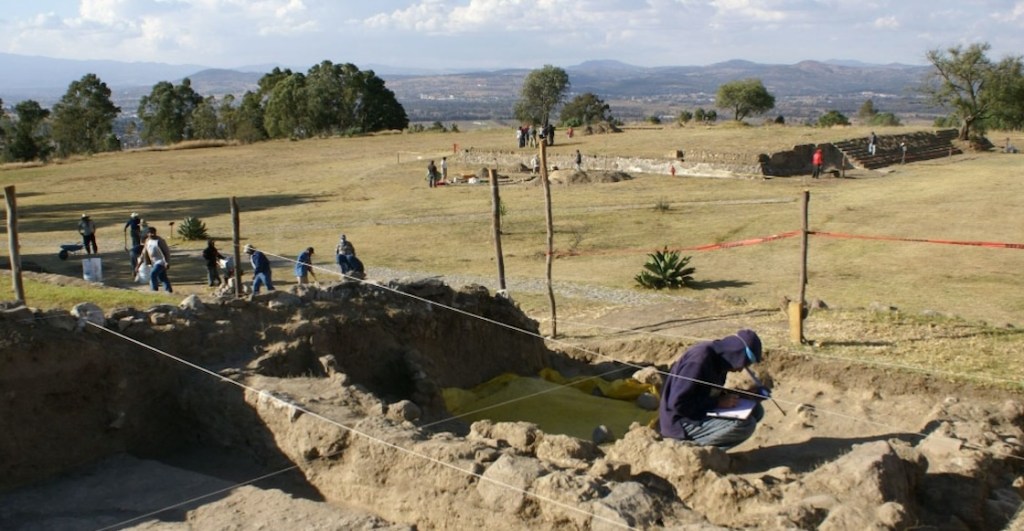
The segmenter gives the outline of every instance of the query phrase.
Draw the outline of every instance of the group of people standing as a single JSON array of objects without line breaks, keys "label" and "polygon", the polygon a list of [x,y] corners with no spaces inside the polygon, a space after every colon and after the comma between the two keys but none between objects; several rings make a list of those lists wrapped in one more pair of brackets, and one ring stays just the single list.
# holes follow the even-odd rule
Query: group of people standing
[{"label": "group of people standing", "polygon": [[548,146],[554,145],[555,135],[555,128],[553,124],[549,124],[540,127],[533,125],[525,125],[516,129],[516,140],[519,148],[532,147],[539,147],[539,142],[546,140]]},{"label": "group of people standing", "polygon": [[441,162],[440,169],[435,165],[434,160],[430,160],[427,167],[427,175],[428,187],[433,188],[440,184],[444,184],[448,182],[448,164],[447,157],[442,157]]}]

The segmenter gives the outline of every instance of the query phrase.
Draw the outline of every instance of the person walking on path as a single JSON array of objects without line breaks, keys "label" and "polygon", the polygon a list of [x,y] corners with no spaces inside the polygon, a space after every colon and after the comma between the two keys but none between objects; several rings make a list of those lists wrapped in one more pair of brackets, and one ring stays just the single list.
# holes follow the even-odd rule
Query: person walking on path
[{"label": "person walking on path", "polygon": [[224,259],[224,257],[215,246],[215,240],[210,239],[207,246],[203,251],[202,255],[206,263],[206,266],[209,286],[219,286],[222,282],[219,272],[219,261]]},{"label": "person walking on path", "polygon": [[575,168],[576,171],[582,171],[582,156],[578,148],[575,152],[575,156],[574,160]]},{"label": "person walking on path", "polygon": [[315,282],[319,284],[312,266],[312,257],[314,254],[314,247],[307,247],[297,258],[294,270],[298,285],[304,285],[309,283],[309,277],[311,274]]},{"label": "person walking on path", "polygon": [[140,216],[137,212],[133,212],[125,224],[123,232],[128,232],[131,238],[131,249],[141,244],[142,233]]},{"label": "person walking on path", "polygon": [[87,254],[98,254],[98,250],[96,240],[96,228],[95,224],[91,219],[89,215],[83,213],[78,224],[78,231],[82,237],[83,245]]},{"label": "person walking on path", "polygon": [[816,179],[819,178],[822,171],[823,161],[823,152],[822,148],[818,147],[814,152],[812,156],[812,160],[813,170],[812,177]]},{"label": "person walking on path", "polygon": [[440,178],[441,182],[447,184],[448,172],[448,163],[446,157],[442,157],[441,162],[441,167],[440,165],[441,171]]},{"label": "person walking on path", "polygon": [[877,148],[877,142],[878,140],[876,134],[872,131],[869,137],[868,152],[870,156],[875,156]]},{"label": "person walking on path", "polygon": [[[744,418],[724,418],[708,415],[715,409],[736,407],[742,398],[736,393],[723,392],[728,373],[749,370],[749,366],[762,360],[762,342],[753,330],[743,329],[733,335],[717,340],[701,342],[688,349],[671,367],[662,389],[659,411],[659,423],[661,436],[693,442],[700,445],[715,446],[725,450],[735,446],[750,438],[765,413],[759,399],[753,397],[749,414]],[[767,390],[758,389],[756,395],[767,397]]]},{"label": "person walking on path", "polygon": [[149,279],[152,291],[158,291],[161,282],[168,293],[173,293],[173,289],[168,277],[169,262],[170,250],[165,240],[157,235],[157,230],[154,226],[147,229],[147,237],[139,263],[136,267],[136,277],[138,274],[138,270],[144,263],[151,266],[150,277]]},{"label": "person walking on path", "polygon": [[251,244],[247,244],[244,248],[245,254],[249,255],[253,270],[252,296],[258,295],[261,287],[266,285],[267,291],[274,291],[272,280],[272,274],[270,262],[264,253],[255,249]]}]

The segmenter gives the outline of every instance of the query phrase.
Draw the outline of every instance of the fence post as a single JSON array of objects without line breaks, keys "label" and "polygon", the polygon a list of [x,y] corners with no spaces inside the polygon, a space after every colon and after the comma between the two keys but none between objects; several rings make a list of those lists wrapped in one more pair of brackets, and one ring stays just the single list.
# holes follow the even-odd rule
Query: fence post
[{"label": "fence post", "polygon": [[15,185],[5,187],[5,194],[7,213],[7,223],[9,254],[12,279],[12,289],[17,300],[25,305],[25,295],[21,275],[21,265],[17,226],[17,215]]},{"label": "fence post", "polygon": [[241,297],[243,292],[241,286],[241,277],[240,273],[241,269],[240,234],[240,227],[238,203],[236,197],[232,196],[230,199],[230,207],[232,220],[233,240],[233,255],[235,264],[233,274],[234,278],[235,292],[236,297]]},{"label": "fence post", "polygon": [[547,289],[551,313],[551,338],[557,338],[557,324],[556,303],[553,291],[552,280],[553,242],[553,216],[551,199],[550,184],[548,176],[548,167],[546,155],[546,140],[540,142],[541,180],[545,196],[545,205],[547,236],[546,271]]},{"label": "fence post", "polygon": [[801,242],[801,261],[799,295],[798,300],[790,302],[788,311],[790,326],[790,338],[793,343],[802,344],[804,340],[803,331],[803,322],[807,306],[805,299],[808,274],[807,275],[809,220],[809,204],[810,194],[809,190],[804,190],[802,197],[802,219]]},{"label": "fence post", "polygon": [[492,199],[492,226],[498,276],[499,290],[506,291],[505,275],[501,242],[501,225],[500,200],[498,186],[498,174],[496,169],[487,168],[490,179],[490,184]]}]

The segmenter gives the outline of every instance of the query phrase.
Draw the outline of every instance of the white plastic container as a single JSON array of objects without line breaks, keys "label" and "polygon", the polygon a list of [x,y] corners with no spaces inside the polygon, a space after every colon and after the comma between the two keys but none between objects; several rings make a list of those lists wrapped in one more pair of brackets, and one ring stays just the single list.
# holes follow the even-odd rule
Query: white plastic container
[{"label": "white plastic container", "polygon": [[149,283],[152,267],[151,265],[143,263],[139,266],[137,275],[135,280],[139,283],[145,284]]},{"label": "white plastic container", "polygon": [[82,259],[83,271],[83,276],[84,280],[92,282],[102,283],[103,280],[102,275],[102,262],[100,257],[92,257]]}]

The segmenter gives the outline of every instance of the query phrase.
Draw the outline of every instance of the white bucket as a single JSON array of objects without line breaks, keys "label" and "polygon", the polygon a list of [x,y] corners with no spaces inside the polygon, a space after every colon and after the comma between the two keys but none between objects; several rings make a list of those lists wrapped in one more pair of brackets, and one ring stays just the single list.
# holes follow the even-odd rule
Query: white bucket
[{"label": "white bucket", "polygon": [[138,271],[136,278],[136,281],[144,284],[149,282],[152,268],[152,266],[144,263],[139,266]]},{"label": "white bucket", "polygon": [[102,265],[101,258],[97,257],[85,258],[82,260],[83,268],[83,277],[86,281],[102,283]]}]

